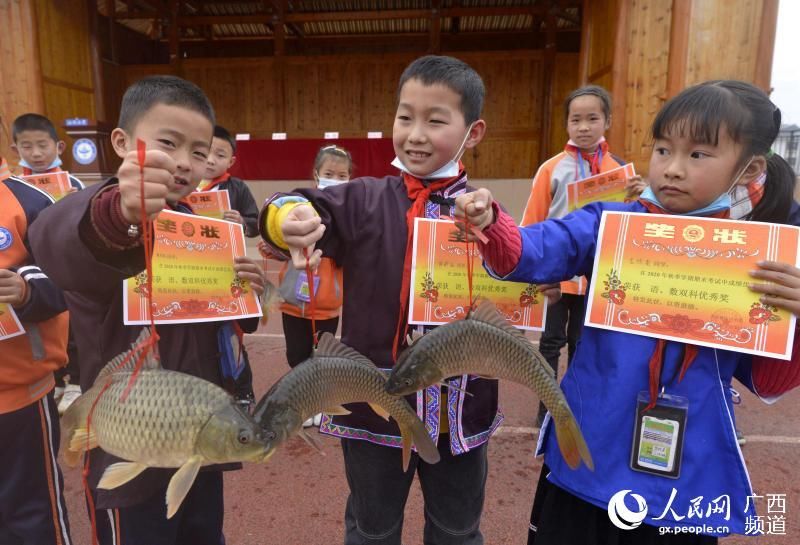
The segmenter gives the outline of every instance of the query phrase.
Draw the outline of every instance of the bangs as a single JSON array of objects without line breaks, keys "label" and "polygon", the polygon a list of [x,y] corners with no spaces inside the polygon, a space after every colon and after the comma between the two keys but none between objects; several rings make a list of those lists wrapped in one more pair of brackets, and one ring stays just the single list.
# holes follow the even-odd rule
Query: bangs
[{"label": "bangs", "polygon": [[656,117],[652,127],[652,135],[655,140],[671,136],[688,138],[697,143],[718,146],[720,130],[725,129],[733,141],[739,143],[747,122],[748,113],[735,95],[726,89],[713,83],[690,87],[666,103]]}]

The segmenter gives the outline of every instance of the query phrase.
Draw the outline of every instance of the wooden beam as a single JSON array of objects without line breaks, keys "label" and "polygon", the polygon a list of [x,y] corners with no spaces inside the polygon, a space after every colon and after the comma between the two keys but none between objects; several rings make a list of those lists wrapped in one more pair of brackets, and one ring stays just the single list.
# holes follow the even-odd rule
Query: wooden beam
[{"label": "wooden beam", "polygon": [[438,54],[441,50],[441,17],[440,12],[441,4],[441,0],[433,0],[430,14],[429,29],[429,46],[428,51],[432,54]]},{"label": "wooden beam", "polygon": [[692,0],[673,0],[672,6],[667,81],[666,90],[668,95],[662,99],[666,100],[678,94],[686,85],[686,79],[692,6]]},{"label": "wooden beam", "polygon": [[771,79],[778,12],[778,0],[763,0],[758,45],[755,66],[754,83],[765,92],[769,94],[771,91]]},{"label": "wooden beam", "polygon": [[621,0],[619,4],[616,22],[612,77],[611,95],[614,99],[612,114],[612,123],[609,132],[610,149],[625,150],[625,124],[627,85],[628,59],[629,17],[632,2]]},{"label": "wooden beam", "polygon": [[169,0],[169,6],[170,16],[168,32],[169,32],[169,57],[170,63],[179,73],[181,60],[180,55],[180,40],[179,27],[177,23],[180,8],[178,0]]},{"label": "wooden beam", "polygon": [[[451,18],[451,25],[450,32],[453,34],[458,34],[460,31],[460,17],[456,16]],[[452,0],[452,8],[461,8],[461,0]]]},{"label": "wooden beam", "polygon": [[589,75],[588,70],[590,52],[592,35],[592,26],[591,21],[592,13],[590,0],[583,0],[581,19],[581,33],[578,72],[578,83],[582,86],[587,84]]},{"label": "wooden beam", "polygon": [[543,74],[541,86],[541,94],[542,98],[540,114],[541,124],[541,135],[539,149],[539,164],[543,163],[550,157],[551,151],[547,145],[551,140],[550,136],[552,124],[553,98],[555,77],[554,76],[556,60],[556,16],[551,10],[545,18],[545,44],[543,62]]},{"label": "wooden beam", "polygon": [[285,28],[284,24],[285,12],[287,5],[287,0],[279,0],[274,3],[275,9],[271,17],[270,22],[273,28],[274,42],[274,57],[283,57],[285,54]]}]

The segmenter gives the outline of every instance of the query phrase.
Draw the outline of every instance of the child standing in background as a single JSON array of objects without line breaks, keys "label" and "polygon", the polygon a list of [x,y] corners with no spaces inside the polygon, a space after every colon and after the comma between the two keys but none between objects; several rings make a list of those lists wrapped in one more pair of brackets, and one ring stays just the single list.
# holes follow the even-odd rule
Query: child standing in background
[{"label": "child standing in background", "polygon": [[[521,224],[525,226],[552,218],[560,218],[568,214],[567,188],[570,183],[617,168],[625,164],[623,160],[610,153],[604,135],[611,123],[611,99],[607,91],[601,87],[590,85],[574,90],[564,102],[564,120],[569,139],[563,151],[546,161],[536,173]],[[540,352],[557,374],[561,349],[568,344],[568,362],[572,360],[579,337],[584,317],[586,278],[576,277],[561,283],[562,297],[555,302],[550,302],[547,311],[545,329],[541,336],[539,348]],[[540,402],[537,421],[540,427],[546,411]],[[644,184],[638,176],[629,180],[629,185]]]},{"label": "child standing in background", "polygon": [[[65,142],[59,139],[55,126],[47,117],[34,113],[27,113],[16,118],[12,125],[12,148],[19,158],[19,164],[22,168],[24,176],[62,171],[60,155],[64,152]],[[67,409],[81,394],[77,346],[70,333],[67,351],[68,361],[67,366],[57,370],[55,374],[56,384],[55,397],[59,414],[63,414]],[[69,178],[73,191],[83,190],[85,186],[78,178],[70,174]]]}]

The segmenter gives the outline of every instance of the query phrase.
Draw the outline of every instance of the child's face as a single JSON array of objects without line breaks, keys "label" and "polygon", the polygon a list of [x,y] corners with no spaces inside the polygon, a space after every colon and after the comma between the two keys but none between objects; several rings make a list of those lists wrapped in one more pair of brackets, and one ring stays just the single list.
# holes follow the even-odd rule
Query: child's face
[{"label": "child's face", "polygon": [[582,95],[572,100],[569,105],[569,111],[567,119],[567,131],[570,138],[581,149],[585,151],[594,151],[593,147],[604,134],[609,125],[603,109],[603,102],[595,95]]},{"label": "child's face", "polygon": [[744,171],[741,162],[742,146],[734,141],[723,127],[720,131],[717,145],[699,143],[687,136],[669,134],[654,142],[648,177],[652,189],[658,199],[667,210],[674,213],[685,213],[700,209],[708,205],[729,190],[733,184],[745,185],[757,177],[763,169],[763,161],[753,161]]},{"label": "child's face", "polygon": [[49,168],[49,167],[64,150],[66,144],[62,141],[55,141],[47,131],[37,130],[26,130],[18,133],[15,143],[11,146],[21,159],[28,163],[35,172],[43,171]]},{"label": "child's face", "polygon": [[[436,171],[456,156],[467,135],[467,128],[464,116],[461,110],[461,96],[442,84],[426,85],[414,78],[405,83],[401,89],[393,129],[393,144],[395,153],[410,172],[416,176],[423,177]],[[481,119],[473,124],[463,149],[472,148],[480,142],[486,126]]]},{"label": "child's face", "polygon": [[195,190],[205,173],[213,132],[213,125],[205,116],[191,109],[176,105],[156,104],[140,117],[129,135],[119,127],[112,132],[112,143],[118,155],[123,158],[129,152],[137,149],[137,139],[144,140],[148,150],[158,149],[169,155],[177,164],[173,182],[170,186],[166,200],[173,205],[190,193]]},{"label": "child's face", "polygon": [[345,158],[328,155],[326,155],[322,162],[322,163],[316,174],[317,179],[322,178],[346,182],[349,181],[350,175],[350,164]]},{"label": "child's face", "polygon": [[235,157],[230,143],[226,139],[214,137],[212,140],[210,152],[206,164],[204,178],[210,180],[218,177],[224,174],[235,163]]}]

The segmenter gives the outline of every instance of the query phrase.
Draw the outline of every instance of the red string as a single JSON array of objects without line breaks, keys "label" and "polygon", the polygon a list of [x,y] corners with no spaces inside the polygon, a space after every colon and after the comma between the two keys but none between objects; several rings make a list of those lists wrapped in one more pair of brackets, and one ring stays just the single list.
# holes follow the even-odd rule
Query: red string
[{"label": "red string", "polygon": [[476,246],[474,241],[470,241],[469,237],[470,233],[474,233],[473,226],[464,218],[464,226],[463,231],[465,238],[466,262],[468,290],[468,296],[467,309],[472,310],[474,302],[473,295],[473,284],[474,262],[474,255]]},{"label": "red string", "polygon": [[311,270],[308,249],[304,247],[303,252],[306,259],[306,264],[305,268],[309,290],[309,303],[311,316],[312,334],[312,344],[315,348],[318,342],[316,326],[316,306],[314,286],[313,271]]}]

